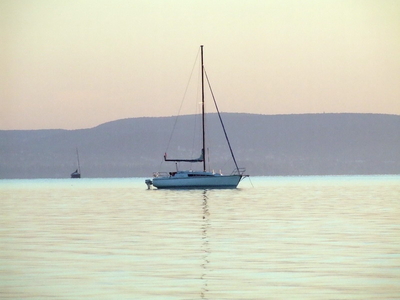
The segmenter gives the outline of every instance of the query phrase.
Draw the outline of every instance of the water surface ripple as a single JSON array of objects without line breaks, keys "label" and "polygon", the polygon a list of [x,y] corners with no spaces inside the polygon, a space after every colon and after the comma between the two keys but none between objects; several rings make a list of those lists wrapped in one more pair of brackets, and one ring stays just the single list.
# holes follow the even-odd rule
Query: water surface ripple
[{"label": "water surface ripple", "polygon": [[124,179],[36,180],[0,180],[0,299],[7,299],[289,299],[400,299],[400,176],[328,176],[324,177],[255,177],[240,184],[240,188],[235,190],[146,190],[143,178]]}]

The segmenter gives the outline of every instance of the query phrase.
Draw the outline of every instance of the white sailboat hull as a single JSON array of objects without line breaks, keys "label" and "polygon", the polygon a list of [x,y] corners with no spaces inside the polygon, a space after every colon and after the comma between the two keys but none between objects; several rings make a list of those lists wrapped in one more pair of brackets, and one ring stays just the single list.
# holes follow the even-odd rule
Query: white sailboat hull
[{"label": "white sailboat hull", "polygon": [[240,181],[243,175],[216,175],[214,176],[198,176],[178,178],[172,177],[157,177],[153,178],[153,185],[159,189],[166,188],[221,188],[236,188]]}]

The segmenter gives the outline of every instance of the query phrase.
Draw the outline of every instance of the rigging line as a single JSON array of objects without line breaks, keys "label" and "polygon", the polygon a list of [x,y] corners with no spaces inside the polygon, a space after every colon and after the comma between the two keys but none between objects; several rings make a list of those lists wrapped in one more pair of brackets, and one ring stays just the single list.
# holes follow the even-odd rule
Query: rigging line
[{"label": "rigging line", "polygon": [[248,177],[251,184],[254,189],[254,186],[249,175],[246,177]]},{"label": "rigging line", "polygon": [[[193,133],[191,157],[194,157],[195,153],[194,152],[196,148],[195,146],[197,146],[196,143],[198,140],[198,121],[201,114],[199,114],[199,104],[198,100],[200,97],[200,84],[198,84],[197,87],[196,99],[195,103],[194,112],[195,110],[195,115],[193,116],[194,120],[194,124]],[[201,70],[199,70],[196,82],[199,82],[200,80]]]},{"label": "rigging line", "polygon": [[187,91],[188,91],[189,84],[191,80],[193,73],[195,67],[199,57],[200,49],[199,49],[197,53],[196,58],[194,63],[185,89],[178,112],[178,114],[176,115],[172,131],[168,141],[166,151],[165,151],[166,153],[169,148],[169,146],[176,127],[178,118],[180,115],[184,100],[185,100]]},{"label": "rigging line", "polygon": [[210,84],[206,70],[204,69],[205,76],[211,93],[219,119],[223,129],[231,154],[237,170],[238,174],[240,174],[240,171],[231,146],[226,130],[223,122],[222,119],[219,109]]}]

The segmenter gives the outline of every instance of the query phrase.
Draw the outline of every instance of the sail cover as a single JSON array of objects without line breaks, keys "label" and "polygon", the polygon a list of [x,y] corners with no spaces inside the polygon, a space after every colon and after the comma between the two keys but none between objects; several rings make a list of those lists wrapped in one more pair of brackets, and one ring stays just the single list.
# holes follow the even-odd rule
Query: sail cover
[{"label": "sail cover", "polygon": [[201,153],[200,157],[195,159],[168,159],[167,157],[167,153],[164,154],[164,160],[166,161],[183,162],[203,162],[204,160],[204,150],[202,150]]}]

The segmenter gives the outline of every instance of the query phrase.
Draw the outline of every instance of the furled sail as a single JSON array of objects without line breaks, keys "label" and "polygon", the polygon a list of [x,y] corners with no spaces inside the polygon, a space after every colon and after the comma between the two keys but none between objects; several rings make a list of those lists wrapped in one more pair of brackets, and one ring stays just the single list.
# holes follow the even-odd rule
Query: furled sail
[{"label": "furled sail", "polygon": [[183,162],[203,162],[204,160],[204,149],[202,149],[200,157],[195,159],[168,159],[167,156],[166,152],[164,155],[164,160],[166,161]]}]

